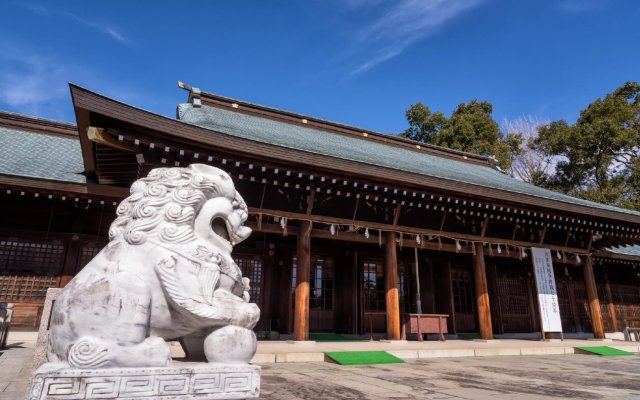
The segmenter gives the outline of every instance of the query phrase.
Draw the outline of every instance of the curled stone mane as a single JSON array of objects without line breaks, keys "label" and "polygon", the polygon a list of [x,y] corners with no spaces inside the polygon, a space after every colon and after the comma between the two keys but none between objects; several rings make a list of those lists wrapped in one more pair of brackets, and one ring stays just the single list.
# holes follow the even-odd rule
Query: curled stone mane
[{"label": "curled stone mane", "polygon": [[149,175],[134,182],[130,190],[131,194],[118,205],[117,212],[117,217],[110,227],[108,236],[111,241],[122,238],[129,244],[143,244],[148,238],[167,243],[184,243],[194,239],[193,227],[194,221],[202,206],[208,199],[219,196],[221,191],[216,182],[190,168],[158,168],[150,171]]}]

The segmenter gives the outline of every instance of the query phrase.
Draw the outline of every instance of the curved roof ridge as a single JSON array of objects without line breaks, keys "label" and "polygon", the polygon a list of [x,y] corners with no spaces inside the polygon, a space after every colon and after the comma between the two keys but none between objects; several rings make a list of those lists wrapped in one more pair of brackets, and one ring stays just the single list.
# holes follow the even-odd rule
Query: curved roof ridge
[{"label": "curved roof ridge", "polygon": [[[399,134],[388,133],[384,133],[356,126],[282,109],[233,98],[201,90],[179,82],[179,87],[189,91],[189,102],[192,102],[194,98],[203,99],[209,99],[215,102],[224,102],[238,105],[239,111],[242,111],[241,106],[246,108],[259,110],[265,112],[270,113],[272,117],[276,117],[280,116],[284,122],[294,123],[304,120],[306,125],[313,121],[317,124],[310,124],[317,128],[323,128],[331,131],[331,128],[345,130],[354,135],[361,135],[364,133],[378,137],[393,142],[404,145],[420,146],[422,148],[444,153],[464,160],[471,158],[477,161],[484,161],[490,166],[494,167],[494,159],[491,157],[422,142],[417,141],[399,136]],[[343,131],[337,133],[348,133]],[[291,120],[294,117],[297,121]]]}]

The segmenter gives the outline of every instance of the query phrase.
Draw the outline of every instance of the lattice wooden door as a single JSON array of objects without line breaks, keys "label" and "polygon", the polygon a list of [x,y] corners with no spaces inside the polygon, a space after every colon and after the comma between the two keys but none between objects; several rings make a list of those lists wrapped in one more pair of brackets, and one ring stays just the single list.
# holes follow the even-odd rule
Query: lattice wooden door
[{"label": "lattice wooden door", "polygon": [[564,277],[556,276],[556,285],[563,331],[572,333],[576,331],[575,318],[571,305],[569,292],[570,280]]},{"label": "lattice wooden door", "polygon": [[601,314],[603,321],[604,328],[605,332],[612,332],[615,330],[613,325],[613,321],[610,308],[609,307],[605,289],[605,286],[602,282],[597,285],[598,298],[599,298]]},{"label": "lattice wooden door", "polygon": [[451,272],[452,288],[453,303],[455,314],[455,324],[457,332],[476,332],[475,309],[475,305],[472,284],[469,269],[452,268]]},{"label": "lattice wooden door", "polygon": [[0,244],[0,300],[7,301],[37,302],[43,301],[46,296],[46,292],[49,287],[57,287],[59,282],[64,260],[65,248],[64,243],[57,241],[44,241],[9,239],[1,239]]},{"label": "lattice wooden door", "polygon": [[592,332],[592,328],[590,312],[588,298],[585,285],[583,280],[573,280],[574,292],[577,306],[579,314],[578,318],[580,327],[581,325],[582,332]]},{"label": "lattice wooden door", "polygon": [[612,296],[619,322],[622,323],[623,319],[627,321],[630,327],[640,328],[640,289],[638,286],[632,285],[610,284]]},{"label": "lattice wooden door", "polygon": [[529,299],[530,287],[528,287],[529,283],[527,277],[522,275],[500,274],[497,277],[497,283],[503,332],[507,333],[530,332],[534,329],[531,322],[531,307]]}]

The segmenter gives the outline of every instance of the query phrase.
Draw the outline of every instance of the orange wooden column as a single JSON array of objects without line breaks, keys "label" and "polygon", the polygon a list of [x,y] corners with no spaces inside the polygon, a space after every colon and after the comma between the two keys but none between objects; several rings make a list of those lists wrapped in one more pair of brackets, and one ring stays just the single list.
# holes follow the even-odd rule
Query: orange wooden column
[{"label": "orange wooden column", "polygon": [[491,315],[490,304],[485,264],[484,255],[484,249],[482,243],[474,243],[475,249],[475,253],[472,257],[476,298],[477,312],[478,313],[479,329],[481,338],[487,340],[493,339],[493,335]]},{"label": "orange wooden column", "polygon": [[297,264],[294,315],[294,340],[299,341],[305,341],[309,339],[309,290],[310,268],[311,261],[310,252],[310,246],[311,230],[309,221],[300,221],[299,229],[297,237]]},{"label": "orange wooden column", "polygon": [[386,307],[387,337],[390,340],[400,340],[400,324],[399,301],[397,283],[397,263],[396,240],[396,234],[393,232],[387,232],[385,246],[385,269],[384,273],[385,277]]},{"label": "orange wooden column", "polygon": [[587,255],[585,259],[583,272],[585,285],[590,308],[591,320],[594,336],[597,339],[605,339],[604,328],[596,285],[591,256]]}]

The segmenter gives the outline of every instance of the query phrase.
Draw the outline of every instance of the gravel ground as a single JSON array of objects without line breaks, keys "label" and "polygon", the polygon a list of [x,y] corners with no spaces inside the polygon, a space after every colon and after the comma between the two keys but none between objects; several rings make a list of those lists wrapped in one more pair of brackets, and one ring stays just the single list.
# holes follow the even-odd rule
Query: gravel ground
[{"label": "gravel ground", "polygon": [[[640,357],[601,357],[590,355],[572,355],[479,357],[447,358],[409,361],[403,364],[394,364],[367,366],[341,366],[331,362],[262,364],[262,378],[261,399],[295,400],[324,399],[516,399],[640,399]],[[0,352],[0,400],[22,400],[27,387],[33,349],[16,344]]]},{"label": "gravel ground", "polygon": [[404,364],[347,367],[329,363],[296,363],[263,365],[262,382],[262,399],[292,400],[297,399],[640,399],[640,357],[603,357],[575,354],[576,355],[455,358],[408,361]]}]

